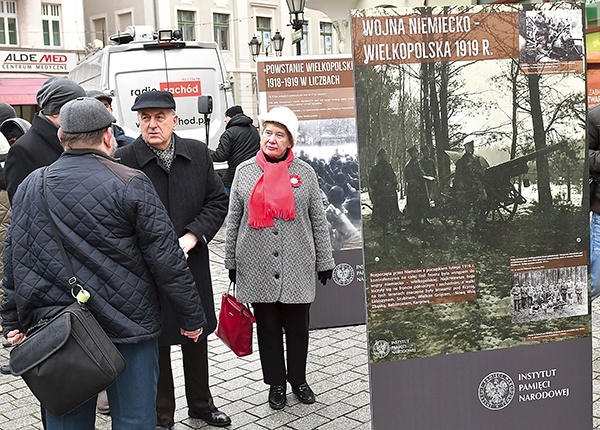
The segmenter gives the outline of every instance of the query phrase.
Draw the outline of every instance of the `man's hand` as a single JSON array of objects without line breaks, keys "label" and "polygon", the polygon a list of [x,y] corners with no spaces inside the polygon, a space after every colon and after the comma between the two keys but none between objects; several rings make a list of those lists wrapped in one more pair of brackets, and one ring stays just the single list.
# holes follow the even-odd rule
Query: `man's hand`
[{"label": "man's hand", "polygon": [[10,331],[7,335],[7,340],[10,344],[14,345],[19,343],[25,339],[25,334],[22,333],[18,330],[17,329]]},{"label": "man's hand", "polygon": [[184,329],[180,329],[180,333],[185,336],[191,339],[195,342],[197,342],[199,338],[203,331],[203,328],[200,328],[194,331],[185,331]]},{"label": "man's hand", "polygon": [[194,248],[198,242],[198,239],[193,232],[187,232],[185,235],[179,238],[179,244],[184,253],[185,257],[188,258],[188,254],[190,250]]}]

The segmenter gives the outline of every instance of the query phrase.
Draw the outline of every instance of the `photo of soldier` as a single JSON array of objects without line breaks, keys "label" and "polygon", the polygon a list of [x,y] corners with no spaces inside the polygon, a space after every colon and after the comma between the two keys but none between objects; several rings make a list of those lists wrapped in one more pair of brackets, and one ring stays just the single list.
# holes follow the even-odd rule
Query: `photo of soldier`
[{"label": "photo of soldier", "polygon": [[587,266],[575,266],[521,272],[511,274],[511,315],[513,324],[583,315],[587,315],[588,299],[587,294],[584,294],[584,289],[587,285]]},{"label": "photo of soldier", "polygon": [[410,225],[414,227],[419,225],[430,224],[427,218],[429,211],[429,198],[427,190],[427,181],[419,160],[418,150],[416,146],[410,146],[407,151],[409,155],[409,160],[404,169],[404,176],[406,183],[406,198],[405,215],[410,221]]},{"label": "photo of soldier", "polygon": [[380,229],[385,233],[389,232],[393,224],[398,222],[400,214],[398,207],[398,199],[397,195],[398,183],[395,173],[388,159],[387,152],[384,148],[380,148],[377,153],[377,162],[370,170],[369,175],[370,197],[372,205],[372,212],[371,221],[373,225]]},{"label": "photo of soldier", "polygon": [[460,212],[460,218],[464,226],[470,226],[479,227],[485,215],[483,204],[486,198],[486,190],[484,184],[484,175],[485,169],[489,167],[488,162],[482,157],[474,154],[474,141],[469,141],[464,144],[464,154],[456,163],[453,186],[453,194],[457,201],[457,207]]}]

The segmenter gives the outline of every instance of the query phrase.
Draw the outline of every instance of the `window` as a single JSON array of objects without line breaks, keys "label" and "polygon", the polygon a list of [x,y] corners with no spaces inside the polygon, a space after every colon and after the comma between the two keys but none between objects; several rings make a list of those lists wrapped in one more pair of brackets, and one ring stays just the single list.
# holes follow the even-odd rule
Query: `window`
[{"label": "window", "polygon": [[196,39],[195,34],[196,17],[196,13],[192,11],[179,10],[177,11],[178,27],[182,33],[183,40],[189,41],[193,41]]},{"label": "window", "polygon": [[301,54],[306,56],[309,52],[308,46],[309,42],[308,37],[308,23],[304,22],[302,29],[302,33],[303,37],[300,43],[301,45]]},{"label": "window", "polygon": [[16,1],[0,1],[0,45],[17,45],[17,30],[16,26],[17,22],[17,18]]},{"label": "window", "polygon": [[133,24],[133,20],[132,13],[130,12],[124,12],[126,13],[117,14],[116,19],[117,24],[117,28],[123,30],[127,28],[128,26],[132,26]]},{"label": "window", "polygon": [[100,40],[104,43],[107,44],[106,25],[106,19],[104,18],[92,19],[92,39],[96,39]]},{"label": "window", "polygon": [[229,39],[229,15],[227,14],[213,13],[214,40],[218,45],[220,49],[226,51],[230,50]]},{"label": "window", "polygon": [[257,17],[257,36],[258,40],[262,43],[261,46],[261,53],[265,53],[267,46],[270,51],[271,49],[270,45],[271,35],[271,18],[261,17]]},{"label": "window", "polygon": [[61,46],[60,17],[60,5],[54,4],[46,4],[42,3],[42,25],[44,46]]},{"label": "window", "polygon": [[332,23],[320,22],[320,54],[332,54]]}]

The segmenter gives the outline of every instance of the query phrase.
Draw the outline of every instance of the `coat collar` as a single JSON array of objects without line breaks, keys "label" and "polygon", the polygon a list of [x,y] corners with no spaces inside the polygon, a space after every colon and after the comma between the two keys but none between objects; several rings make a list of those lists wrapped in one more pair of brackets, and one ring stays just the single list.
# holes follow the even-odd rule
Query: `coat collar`
[{"label": "coat collar", "polygon": [[105,153],[95,149],[87,148],[83,148],[81,149],[71,149],[67,150],[61,154],[61,157],[72,156],[80,156],[90,154],[97,155],[108,159],[112,161],[118,161],[112,157],[111,157]]},{"label": "coat collar", "polygon": [[[148,146],[140,135],[132,144],[141,169],[149,163],[157,160],[157,156]],[[174,153],[174,158],[180,156],[191,160],[192,158],[190,149],[190,145],[195,144],[201,144],[201,142],[196,142],[181,138],[173,133],[175,146]]]}]

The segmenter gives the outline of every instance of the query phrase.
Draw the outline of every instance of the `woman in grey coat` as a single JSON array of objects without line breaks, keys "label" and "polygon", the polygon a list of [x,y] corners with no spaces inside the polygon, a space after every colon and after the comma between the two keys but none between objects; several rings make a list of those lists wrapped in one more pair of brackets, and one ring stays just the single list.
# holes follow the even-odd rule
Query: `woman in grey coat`
[{"label": "woman in grey coat", "polygon": [[[276,107],[261,118],[261,147],[255,157],[239,165],[232,184],[227,225],[225,267],[229,269],[230,279],[237,284],[237,298],[242,302],[251,302],[256,316],[258,343],[264,382],[270,386],[269,403],[273,409],[282,409],[286,403],[286,383],[290,383],[294,393],[300,401],[307,404],[314,403],[316,397],[306,382],[306,365],[308,349],[309,308],[315,297],[315,271],[323,285],[330,279],[334,265],[327,221],[315,172],[310,165],[293,156],[292,148],[298,133],[298,119],[292,111],[285,107]],[[283,330],[287,348],[287,365],[284,357]]]}]

